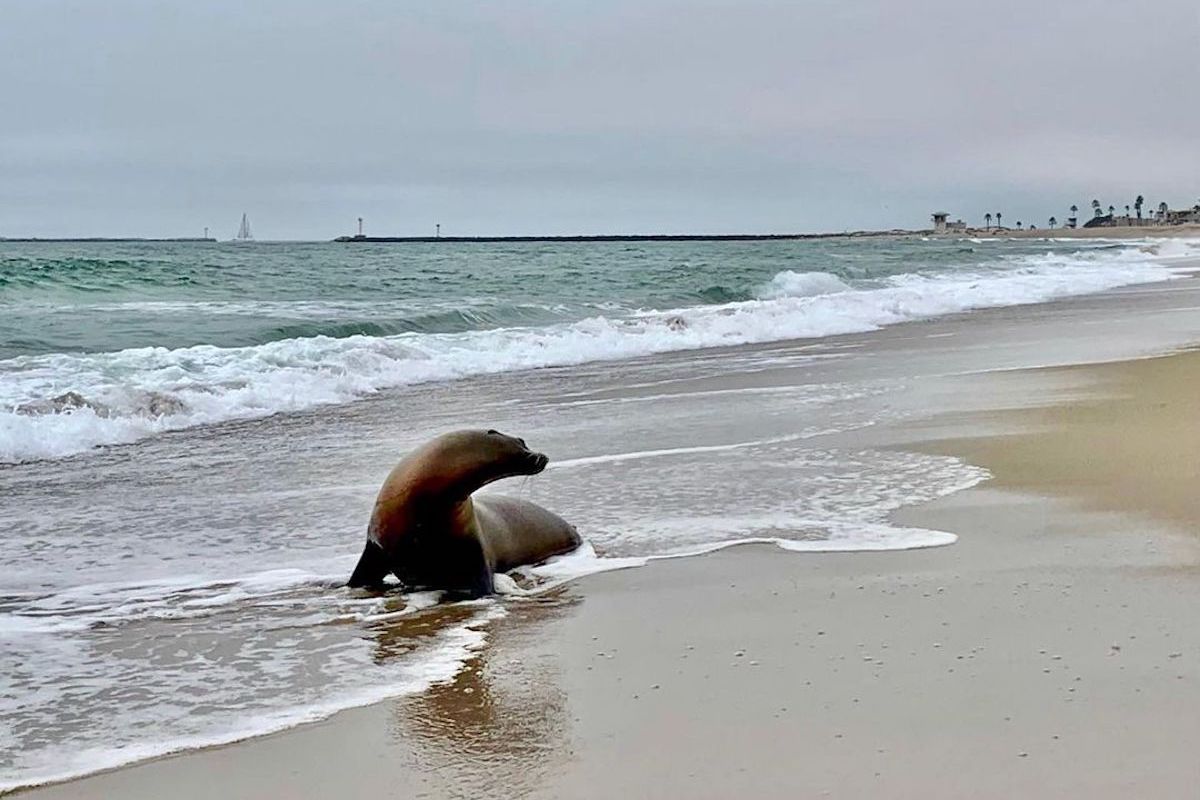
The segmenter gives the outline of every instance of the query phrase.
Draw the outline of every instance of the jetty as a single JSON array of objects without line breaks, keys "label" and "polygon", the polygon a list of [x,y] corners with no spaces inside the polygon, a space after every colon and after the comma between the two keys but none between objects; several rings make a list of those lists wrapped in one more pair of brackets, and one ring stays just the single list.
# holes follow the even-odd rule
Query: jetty
[{"label": "jetty", "polygon": [[189,243],[204,242],[215,243],[217,239],[210,237],[181,237],[159,238],[131,237],[56,237],[52,238],[34,237],[0,237],[0,243]]},{"label": "jetty", "polygon": [[336,237],[333,242],[346,243],[544,243],[647,242],[712,242],[803,240],[843,237],[870,237],[904,235],[912,231],[892,231],[860,231],[840,233],[725,234],[623,234],[567,235],[487,236],[409,236],[387,237],[357,235]]}]

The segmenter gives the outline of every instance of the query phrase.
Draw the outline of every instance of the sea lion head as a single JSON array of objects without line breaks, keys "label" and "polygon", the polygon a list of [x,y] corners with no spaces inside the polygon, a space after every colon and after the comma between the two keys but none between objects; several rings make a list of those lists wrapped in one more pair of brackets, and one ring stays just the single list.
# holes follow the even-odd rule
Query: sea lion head
[{"label": "sea lion head", "polygon": [[468,494],[485,485],[509,477],[538,474],[546,468],[549,460],[545,454],[529,449],[524,440],[495,430],[461,430],[442,435],[422,449],[427,464],[436,464],[438,471],[447,476],[453,476],[453,483]]}]

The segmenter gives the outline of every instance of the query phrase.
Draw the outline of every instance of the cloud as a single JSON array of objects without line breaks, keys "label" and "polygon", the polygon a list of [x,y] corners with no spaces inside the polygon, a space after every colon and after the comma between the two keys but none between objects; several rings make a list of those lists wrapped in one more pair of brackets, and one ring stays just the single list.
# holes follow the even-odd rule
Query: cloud
[{"label": "cloud", "polygon": [[814,230],[923,224],[932,204],[972,218],[1005,203],[1009,214],[1040,218],[1083,196],[1153,194],[1182,204],[1200,192],[1200,163],[1191,140],[1200,123],[1194,88],[1194,59],[1200,16],[1192,0],[1164,0],[1150,9],[1126,3],[1058,4],[1017,0],[1000,5],[944,0],[832,2],[610,2],[412,3],[206,2],[8,0],[0,36],[0,105],[21,111],[0,116],[0,234],[193,233],[202,226],[231,225],[247,209],[264,237],[319,238],[344,232],[360,214],[397,233],[428,230],[436,222],[463,233],[685,230]]}]

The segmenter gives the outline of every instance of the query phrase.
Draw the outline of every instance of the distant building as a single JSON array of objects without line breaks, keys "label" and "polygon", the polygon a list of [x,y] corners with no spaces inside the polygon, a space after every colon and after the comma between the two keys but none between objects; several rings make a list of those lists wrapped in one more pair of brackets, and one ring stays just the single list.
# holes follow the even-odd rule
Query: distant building
[{"label": "distant building", "polygon": [[964,233],[967,228],[966,223],[961,219],[951,222],[948,220],[949,214],[946,212],[935,212],[931,215],[934,225],[934,234],[959,233]]},{"label": "distant building", "polygon": [[1192,224],[1200,223],[1200,204],[1190,209],[1178,210],[1167,210],[1164,222],[1169,225]]}]

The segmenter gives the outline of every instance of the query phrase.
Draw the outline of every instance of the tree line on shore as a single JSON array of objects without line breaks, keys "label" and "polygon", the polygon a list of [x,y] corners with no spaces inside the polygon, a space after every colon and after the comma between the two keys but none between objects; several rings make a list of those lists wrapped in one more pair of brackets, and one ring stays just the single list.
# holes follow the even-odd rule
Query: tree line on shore
[{"label": "tree line on shore", "polygon": [[[1166,202],[1160,202],[1152,217],[1143,217],[1144,196],[1139,194],[1132,204],[1124,205],[1125,215],[1123,219],[1115,217],[1117,208],[1110,204],[1105,215],[1105,209],[1097,198],[1091,201],[1093,216],[1089,221],[1084,223],[1084,227],[1109,226],[1118,225],[1117,219],[1121,219],[1120,224],[1140,226],[1146,224],[1158,225],[1171,223],[1178,217],[1181,222],[1200,222],[1200,201],[1191,209],[1177,212],[1171,210]],[[991,231],[994,217],[996,230],[1004,230],[1002,222],[1003,214],[999,211],[994,214],[989,212],[984,215],[985,230]],[[1062,227],[1066,228],[1078,228],[1078,205],[1072,204],[1069,209],[1070,213]],[[1055,216],[1049,216],[1048,227],[1053,230],[1060,224]],[[1023,222],[1018,220],[1015,225],[1016,230],[1024,229]],[[1037,225],[1029,224],[1029,230],[1035,230]]]}]

